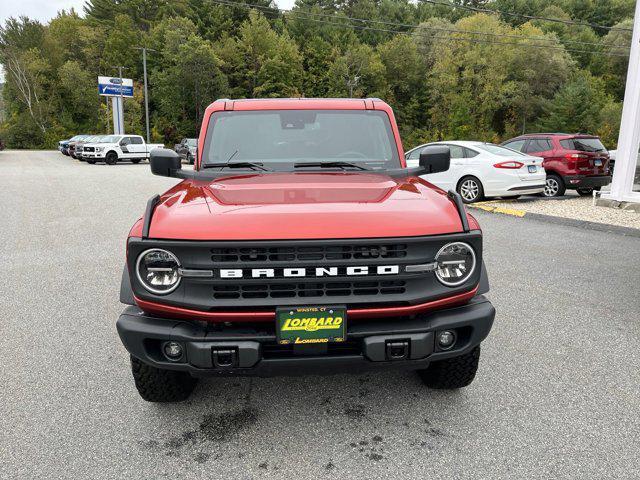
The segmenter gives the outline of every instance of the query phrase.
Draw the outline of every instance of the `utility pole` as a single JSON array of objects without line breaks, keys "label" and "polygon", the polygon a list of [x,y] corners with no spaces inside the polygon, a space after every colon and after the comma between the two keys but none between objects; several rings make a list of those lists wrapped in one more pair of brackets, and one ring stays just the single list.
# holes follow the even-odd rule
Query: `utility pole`
[{"label": "utility pole", "polygon": [[150,132],[149,115],[148,98],[147,75],[147,71],[146,54],[147,50],[151,51],[156,52],[156,50],[145,47],[134,47],[138,50],[142,50],[143,58],[143,67],[144,89],[145,118],[146,120],[146,142],[150,144]]}]

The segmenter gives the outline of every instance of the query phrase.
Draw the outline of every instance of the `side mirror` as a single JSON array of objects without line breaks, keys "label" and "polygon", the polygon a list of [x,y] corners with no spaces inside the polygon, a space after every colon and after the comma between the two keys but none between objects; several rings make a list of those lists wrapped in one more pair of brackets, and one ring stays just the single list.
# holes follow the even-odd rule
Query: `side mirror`
[{"label": "side mirror", "polygon": [[428,145],[420,153],[419,162],[419,166],[425,170],[424,174],[429,174],[447,171],[450,166],[450,147],[443,145]]},{"label": "side mirror", "polygon": [[177,172],[181,170],[181,162],[180,158],[176,152],[172,150],[164,148],[154,148],[150,153],[150,164],[151,170],[154,175],[170,177],[178,177]]}]

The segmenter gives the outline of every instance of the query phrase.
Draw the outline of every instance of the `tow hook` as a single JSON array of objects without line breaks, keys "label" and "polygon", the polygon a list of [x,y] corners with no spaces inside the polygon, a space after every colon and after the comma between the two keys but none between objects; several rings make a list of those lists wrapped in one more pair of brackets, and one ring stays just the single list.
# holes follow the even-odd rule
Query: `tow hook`
[{"label": "tow hook", "polygon": [[409,340],[401,340],[399,341],[386,341],[386,359],[392,361],[405,360],[409,358]]},{"label": "tow hook", "polygon": [[238,367],[238,353],[236,348],[231,348],[215,349],[212,350],[212,357],[213,363],[215,368],[231,368]]}]

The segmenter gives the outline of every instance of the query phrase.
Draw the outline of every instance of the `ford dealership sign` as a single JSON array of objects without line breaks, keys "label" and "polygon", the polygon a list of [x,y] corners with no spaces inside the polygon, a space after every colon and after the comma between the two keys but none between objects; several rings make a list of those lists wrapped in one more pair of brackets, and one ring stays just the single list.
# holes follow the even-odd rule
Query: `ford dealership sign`
[{"label": "ford dealership sign", "polygon": [[133,97],[133,83],[132,79],[122,78],[117,77],[99,76],[98,79],[98,87],[99,95],[106,96],[114,96]]}]

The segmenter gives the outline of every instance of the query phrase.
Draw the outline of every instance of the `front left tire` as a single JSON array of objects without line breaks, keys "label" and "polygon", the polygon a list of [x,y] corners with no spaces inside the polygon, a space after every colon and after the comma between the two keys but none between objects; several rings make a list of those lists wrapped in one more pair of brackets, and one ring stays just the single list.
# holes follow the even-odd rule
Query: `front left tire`
[{"label": "front left tire", "polygon": [[431,363],[428,368],[417,371],[423,382],[427,387],[435,389],[457,389],[465,387],[471,384],[475,377],[478,368],[480,356],[480,344],[468,353],[463,355]]}]

